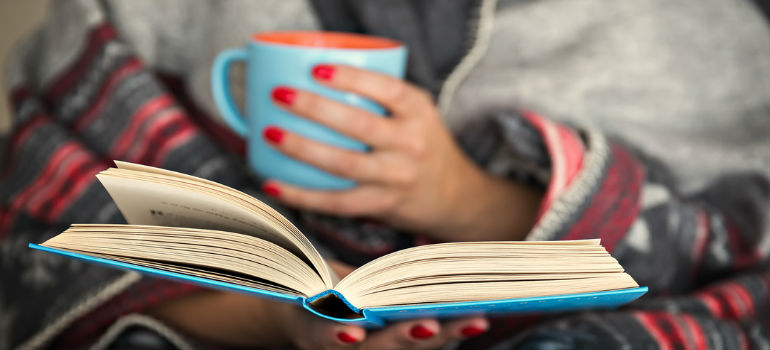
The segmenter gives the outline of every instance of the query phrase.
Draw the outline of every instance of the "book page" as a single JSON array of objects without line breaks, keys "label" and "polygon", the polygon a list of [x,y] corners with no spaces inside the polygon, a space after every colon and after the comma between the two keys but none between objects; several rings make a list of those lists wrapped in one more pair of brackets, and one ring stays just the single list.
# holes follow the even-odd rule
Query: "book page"
[{"label": "book page", "polygon": [[599,240],[569,241],[470,242],[434,244],[415,247],[391,253],[366,264],[352,272],[336,285],[335,289],[345,296],[348,301],[359,308],[448,302],[477,301],[594,292],[638,287],[635,281],[625,272],[620,264],[599,244]]},{"label": "book page", "polygon": [[170,271],[180,272],[246,286],[264,286],[270,290],[296,295],[311,296],[326,290],[326,285],[317,273],[298,257],[272,242],[248,235],[214,230],[144,225],[75,224],[65,231],[41,244],[47,247],[73,251],[92,256]]},{"label": "book page", "polygon": [[[132,224],[199,228],[220,230],[247,234],[267,240],[280,246],[304,260],[317,271],[330,287],[335,282],[329,268],[307,239],[299,233],[287,232],[287,224],[283,224],[273,216],[256,209],[253,203],[247,203],[248,199],[257,203],[257,200],[222,185],[210,186],[204,181],[191,176],[182,179],[178,179],[160,174],[148,174],[141,172],[119,169],[108,169],[96,176],[108,191],[128,222]],[[237,192],[239,196],[228,194],[227,190]]]},{"label": "book page", "polygon": [[248,234],[270,241],[301,257],[305,255],[286,235],[278,233],[276,228],[263,218],[254,216],[251,212],[243,208],[207,195],[191,191],[182,191],[165,185],[131,179],[96,175],[108,191],[129,224],[213,229],[232,232]]}]

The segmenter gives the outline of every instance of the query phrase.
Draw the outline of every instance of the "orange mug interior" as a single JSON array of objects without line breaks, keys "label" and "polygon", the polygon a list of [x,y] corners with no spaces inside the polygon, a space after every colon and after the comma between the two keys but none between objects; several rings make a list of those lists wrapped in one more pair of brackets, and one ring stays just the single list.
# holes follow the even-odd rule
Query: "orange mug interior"
[{"label": "orange mug interior", "polygon": [[253,34],[253,40],[259,42],[295,46],[346,49],[388,49],[402,46],[400,42],[394,40],[378,37],[366,35],[349,33],[317,31],[281,31],[279,32],[268,32]]}]

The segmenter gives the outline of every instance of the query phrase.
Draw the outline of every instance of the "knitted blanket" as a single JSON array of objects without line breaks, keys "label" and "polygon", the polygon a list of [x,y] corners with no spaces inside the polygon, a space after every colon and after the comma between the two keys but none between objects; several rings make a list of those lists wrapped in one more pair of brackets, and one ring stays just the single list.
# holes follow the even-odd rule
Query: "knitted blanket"
[{"label": "knitted blanket", "polygon": [[[26,243],[43,241],[73,223],[121,223],[122,217],[94,175],[115,159],[155,166],[199,176],[236,188],[280,208],[327,256],[358,265],[389,252],[426,242],[424,238],[364,220],[349,220],[283,208],[258,192],[260,183],[243,164],[244,144],[201,107],[184,68],[191,63],[180,47],[155,47],[148,51],[147,44],[119,30],[141,22],[111,2],[82,0],[53,3],[55,16],[18,48],[8,64],[7,87],[14,117],[12,131],[3,137],[0,170],[0,348],[86,347],[107,348],[127,330],[139,327],[152,331],[171,348],[194,347],[196,340],[140,313],[146,308],[197,291],[199,287],[141,276],[29,250]],[[468,348],[580,348],[749,349],[770,348],[770,180],[761,172],[727,172],[696,192],[681,193],[667,166],[623,140],[606,137],[600,129],[569,127],[541,115],[507,106],[473,117],[455,132],[458,141],[471,158],[487,171],[544,188],[545,196],[538,219],[527,239],[548,240],[597,238],[640,284],[650,287],[650,294],[623,309],[547,316],[494,318],[489,333],[459,345]],[[195,18],[192,12],[210,14],[219,20],[243,10],[236,3],[190,6],[185,13],[172,12],[174,1],[168,1],[162,15]],[[244,30],[318,27],[318,20],[303,15],[265,16],[266,20]],[[267,6],[279,13],[313,13],[305,2],[277,1]],[[157,31],[158,37],[180,31]],[[456,51],[462,54],[471,48],[462,45]],[[420,57],[409,64],[431,60]]]}]

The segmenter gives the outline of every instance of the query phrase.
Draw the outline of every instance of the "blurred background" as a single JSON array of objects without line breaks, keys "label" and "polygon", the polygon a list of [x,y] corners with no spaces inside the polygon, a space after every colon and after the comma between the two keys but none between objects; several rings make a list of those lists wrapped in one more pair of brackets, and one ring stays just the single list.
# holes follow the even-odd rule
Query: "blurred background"
[{"label": "blurred background", "polygon": [[[20,38],[26,35],[44,19],[46,12],[48,0],[0,0],[0,67],[2,67],[0,71],[4,74],[6,57]],[[10,125],[10,116],[8,106],[8,101],[3,87],[3,95],[0,99],[0,134],[4,133]],[[770,18],[770,0],[754,0],[763,12]],[[0,84],[4,83],[4,80],[0,79]]]},{"label": "blurred background", "polygon": [[[20,38],[27,34],[42,21],[45,15],[47,0],[0,0],[0,62],[4,72],[6,57]],[[9,126],[10,117],[7,98],[3,91],[3,95],[0,99],[0,134],[4,133]]]}]

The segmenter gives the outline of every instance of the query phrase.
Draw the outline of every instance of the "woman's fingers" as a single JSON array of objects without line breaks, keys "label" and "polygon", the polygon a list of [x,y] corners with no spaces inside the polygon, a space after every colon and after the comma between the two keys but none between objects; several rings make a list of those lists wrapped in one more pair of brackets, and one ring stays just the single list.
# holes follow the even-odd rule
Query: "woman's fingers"
[{"label": "woman's fingers", "polygon": [[360,344],[365,340],[367,336],[366,332],[363,328],[354,326],[340,324],[321,319],[315,316],[307,315],[307,317],[312,317],[311,325],[301,333],[297,334],[296,342],[299,347],[305,349],[357,349]]},{"label": "woman's fingers", "polygon": [[287,304],[278,304],[277,312],[274,314],[275,322],[279,322],[292,343],[301,349],[354,349],[362,342],[366,339],[367,333],[363,328],[357,326],[338,323],[321,318],[308,312],[299,306]]},{"label": "woman's fingers", "polygon": [[452,337],[460,339],[464,339],[478,336],[488,331],[490,325],[488,320],[483,317],[472,317],[463,319],[455,320],[448,322],[443,325],[443,328],[446,334]]},{"label": "woman's fingers", "polygon": [[278,105],[292,113],[326,126],[336,131],[373,147],[381,148],[387,147],[390,141],[395,135],[393,126],[387,119],[362,109],[351,106],[313,93],[284,86],[279,86],[272,91],[272,98]]},{"label": "woman's fingers", "polygon": [[265,140],[272,146],[285,155],[335,175],[358,181],[376,181],[382,177],[382,170],[377,159],[366,153],[348,150],[309,139],[275,126],[267,126],[263,132]]},{"label": "woman's fingers", "polygon": [[381,329],[367,331],[361,327],[333,322],[314,316],[296,307],[295,321],[288,325],[294,329],[292,337],[299,347],[305,349],[433,349],[442,347],[451,342],[462,340],[485,333],[489,326],[488,321],[482,317],[469,317],[450,321],[442,324],[436,319],[424,319],[412,320],[391,324]]},{"label": "woman's fingers", "polygon": [[413,117],[418,117],[426,114],[426,106],[433,106],[432,98],[427,92],[408,83],[398,78],[384,74],[344,65],[327,65],[317,65],[313,70],[313,74],[316,80],[332,88],[352,92],[364,96],[377,102],[390,111],[396,118]]},{"label": "woman's fingers", "polygon": [[488,321],[482,317],[472,317],[450,321],[442,325],[436,319],[425,319],[401,322],[390,326],[382,330],[368,334],[366,340],[360,343],[360,349],[431,349],[440,348],[451,342],[459,341],[485,333],[489,326]]},{"label": "woman's fingers", "polygon": [[319,169],[335,175],[360,182],[386,184],[398,186],[411,185],[416,179],[413,168],[398,166],[399,158],[390,153],[378,153],[379,157],[369,153],[348,150],[309,139],[292,132],[287,131],[275,126],[269,126],[264,129],[264,139],[272,146],[282,153],[292,158],[313,166]]},{"label": "woman's fingers", "polygon": [[466,319],[454,321],[442,326],[436,319],[424,319],[407,321],[396,323],[375,331],[367,333],[363,328],[330,322],[319,318],[313,317],[308,328],[308,333],[298,339],[298,345],[303,348],[336,349],[414,349],[414,350],[439,348],[451,342],[464,339],[469,337],[460,333],[460,329],[464,329],[474,322],[478,323],[475,327],[487,327],[485,319]]},{"label": "woman's fingers", "polygon": [[360,344],[359,348],[364,349],[431,349],[439,347],[445,344],[442,337],[439,337],[441,330],[441,325],[436,319],[424,319],[422,320],[406,321],[390,325],[384,329],[373,332],[369,334],[366,340]]},{"label": "woman's fingers", "polygon": [[340,346],[347,347],[357,348],[356,344],[363,342],[367,335],[365,330],[361,327],[337,325],[332,326],[331,334],[333,334],[333,338],[330,342],[333,346],[330,348],[339,348]]}]

